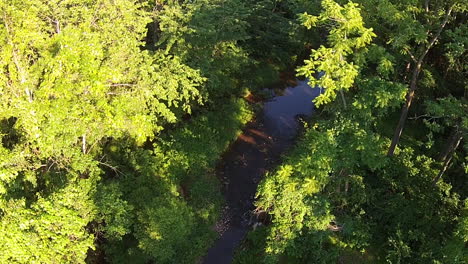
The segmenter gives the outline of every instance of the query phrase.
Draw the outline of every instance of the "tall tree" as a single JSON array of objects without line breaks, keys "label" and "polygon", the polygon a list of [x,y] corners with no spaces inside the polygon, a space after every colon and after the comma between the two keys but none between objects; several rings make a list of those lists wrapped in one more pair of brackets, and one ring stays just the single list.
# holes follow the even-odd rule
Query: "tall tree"
[{"label": "tall tree", "polygon": [[[440,12],[439,8],[444,8],[445,12],[437,26],[436,32],[428,32],[426,39],[423,43],[424,44],[412,49],[418,52],[415,56],[410,50],[405,47],[406,50],[413,62],[413,69],[411,75],[409,89],[406,97],[406,101],[401,111],[400,117],[396,128],[387,155],[392,156],[399,141],[408,115],[409,109],[413,100],[418,83],[424,60],[429,52],[439,39],[440,36],[450,19],[452,19],[452,13],[453,9],[458,7],[456,3],[457,2],[449,1],[447,6],[435,7],[435,10],[430,9],[429,4],[430,1],[426,1],[424,6],[425,12]],[[431,23],[424,28],[430,30],[430,27],[433,27],[432,21],[435,17],[431,16]]]},{"label": "tall tree", "polygon": [[163,124],[177,120],[173,109],[178,107],[188,112],[192,103],[200,100],[199,86],[205,81],[197,71],[183,64],[178,57],[141,50],[142,44],[151,15],[141,1],[126,0],[112,1],[25,1],[9,0],[0,2],[0,92],[1,100],[0,119],[2,123],[0,170],[0,203],[2,210],[0,236],[1,262],[83,262],[88,248],[93,248],[93,236],[87,232],[86,226],[98,217],[93,199],[97,184],[102,174],[102,148],[109,139],[133,138],[140,145],[161,130]]}]

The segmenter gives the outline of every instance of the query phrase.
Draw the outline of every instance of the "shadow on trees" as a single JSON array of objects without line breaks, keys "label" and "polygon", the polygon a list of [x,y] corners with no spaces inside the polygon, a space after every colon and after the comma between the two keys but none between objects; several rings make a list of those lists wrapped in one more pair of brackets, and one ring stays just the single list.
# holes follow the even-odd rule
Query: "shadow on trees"
[{"label": "shadow on trees", "polygon": [[146,149],[138,146],[132,139],[110,140],[104,145],[101,167],[104,173],[102,181],[98,185],[94,200],[100,215],[98,220],[90,225],[91,232],[97,234],[99,250],[89,253],[88,262],[92,263],[101,258],[104,251],[109,263],[150,263],[154,260],[158,263],[193,263],[197,257],[201,255],[215,238],[216,234],[211,228],[217,218],[222,200],[219,183],[213,172],[219,157],[236,136],[241,126],[249,120],[252,114],[248,109],[246,102],[240,99],[232,99],[229,103],[219,107],[218,111],[201,113],[183,125],[171,129],[170,133],[162,133],[153,143],[153,149]]}]

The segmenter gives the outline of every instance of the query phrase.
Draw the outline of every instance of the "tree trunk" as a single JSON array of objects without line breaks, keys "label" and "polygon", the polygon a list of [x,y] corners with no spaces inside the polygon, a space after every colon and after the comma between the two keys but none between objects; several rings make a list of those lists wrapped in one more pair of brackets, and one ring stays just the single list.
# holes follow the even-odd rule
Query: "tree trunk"
[{"label": "tree trunk", "polygon": [[[345,179],[344,190],[345,194],[347,194],[349,189],[349,180],[348,178],[349,174],[347,170],[345,169],[341,169],[338,175],[339,178],[343,178]],[[340,193],[341,189],[340,183],[339,185],[338,183],[337,192]]]},{"label": "tree trunk", "polygon": [[402,109],[397,127],[395,130],[393,138],[388,152],[388,156],[392,156],[398,143],[402,133],[408,114],[412,101],[414,97],[415,91],[417,88],[417,83],[419,75],[421,70],[422,62],[418,62],[413,71],[411,82],[410,86],[409,91],[406,96],[406,100],[405,104]]},{"label": "tree trunk", "polygon": [[463,139],[463,135],[461,130],[457,129],[453,136],[451,138],[446,150],[447,152],[443,158],[444,163],[442,168],[437,176],[433,181],[433,184],[436,184],[442,177],[448,168],[455,152],[460,144],[462,139]]},{"label": "tree trunk", "polygon": [[421,71],[422,65],[425,57],[429,51],[435,43],[446,25],[450,17],[453,7],[452,5],[447,11],[443,21],[437,32],[427,47],[424,51],[419,57],[415,66],[414,67],[410,84],[409,90],[406,96],[406,101],[401,111],[400,118],[398,122],[397,128],[395,129],[393,138],[387,154],[389,156],[393,156],[395,149],[399,142],[408,114],[417,86],[418,78]]},{"label": "tree trunk", "polygon": [[340,93],[344,108],[345,109],[347,109],[347,105],[345,97],[343,91],[343,89],[340,89],[339,91]]},{"label": "tree trunk", "polygon": [[[344,108],[345,109],[347,109],[347,105],[343,90],[344,89],[340,89],[339,91],[340,93]],[[340,56],[340,61],[343,61],[343,57],[341,53]],[[346,40],[346,35],[345,38]]]},{"label": "tree trunk", "polygon": [[82,139],[82,151],[85,155],[86,153],[86,134],[83,134]]},{"label": "tree trunk", "polygon": [[458,139],[461,135],[461,133],[459,129],[457,128],[455,128],[452,132],[449,138],[448,143],[445,148],[443,152],[441,152],[437,159],[437,160],[441,162],[445,162],[448,157],[453,150],[458,141]]}]

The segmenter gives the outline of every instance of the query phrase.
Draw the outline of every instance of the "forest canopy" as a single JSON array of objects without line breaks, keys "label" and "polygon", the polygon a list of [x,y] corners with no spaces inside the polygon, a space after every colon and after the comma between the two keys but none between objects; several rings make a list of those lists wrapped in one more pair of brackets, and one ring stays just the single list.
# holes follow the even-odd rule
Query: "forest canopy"
[{"label": "forest canopy", "polygon": [[255,206],[268,214],[269,223],[250,232],[236,254],[236,263],[468,263],[468,144],[466,140],[468,128],[468,45],[467,2],[463,0],[258,0],[0,0],[0,253],[0,263],[198,263],[219,235],[212,228],[219,219],[224,203],[216,167],[223,154],[261,107],[244,99],[252,94],[261,98],[266,88],[279,81],[280,73],[290,72],[323,90],[315,100],[316,114],[309,120],[294,146],[274,169],[266,174],[257,191]]}]

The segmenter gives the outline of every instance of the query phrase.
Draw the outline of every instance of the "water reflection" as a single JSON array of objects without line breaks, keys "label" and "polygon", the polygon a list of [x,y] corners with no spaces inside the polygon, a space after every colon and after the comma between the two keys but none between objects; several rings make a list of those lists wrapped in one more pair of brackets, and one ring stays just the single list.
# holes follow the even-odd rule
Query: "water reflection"
[{"label": "water reflection", "polygon": [[320,88],[312,88],[308,85],[306,80],[304,81],[297,81],[298,85],[294,87],[290,87],[286,88],[282,95],[274,97],[273,99],[265,103],[263,113],[264,123],[267,130],[271,132],[273,137],[288,139],[293,138],[297,135],[298,127],[297,116],[299,115],[310,116],[313,112],[314,107],[312,100],[320,94]]}]

